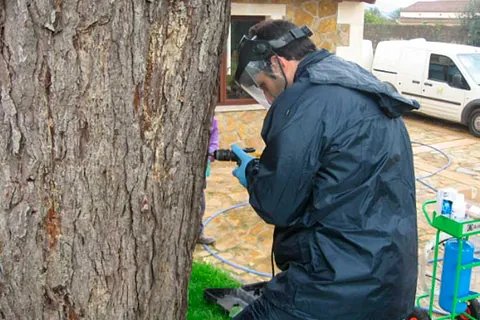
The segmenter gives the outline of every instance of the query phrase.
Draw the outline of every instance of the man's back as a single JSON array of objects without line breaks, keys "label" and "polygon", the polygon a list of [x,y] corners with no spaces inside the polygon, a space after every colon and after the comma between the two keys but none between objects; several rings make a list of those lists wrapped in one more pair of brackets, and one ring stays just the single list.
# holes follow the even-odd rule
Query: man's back
[{"label": "man's back", "polygon": [[[397,116],[387,115],[379,101],[380,92],[367,92],[349,87],[347,83],[323,82],[315,78],[316,64],[326,63],[314,56],[308,58],[300,65],[295,84],[279,97],[267,116],[262,134],[266,144],[259,176],[251,181],[250,192],[252,205],[266,221],[276,225],[274,248],[276,263],[283,271],[268,284],[265,296],[271,303],[299,318],[312,319],[400,319],[413,309],[417,275],[417,237],[413,159],[409,137],[402,119]],[[355,77],[354,70],[347,75]]]}]

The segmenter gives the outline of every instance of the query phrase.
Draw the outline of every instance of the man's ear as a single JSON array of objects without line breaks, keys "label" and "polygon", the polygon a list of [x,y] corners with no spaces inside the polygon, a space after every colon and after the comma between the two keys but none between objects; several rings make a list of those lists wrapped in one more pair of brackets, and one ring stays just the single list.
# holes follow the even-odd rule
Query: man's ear
[{"label": "man's ear", "polygon": [[277,55],[273,55],[270,59],[271,64],[274,70],[280,72],[280,66],[284,69],[285,69],[287,60],[283,57],[281,57]]}]

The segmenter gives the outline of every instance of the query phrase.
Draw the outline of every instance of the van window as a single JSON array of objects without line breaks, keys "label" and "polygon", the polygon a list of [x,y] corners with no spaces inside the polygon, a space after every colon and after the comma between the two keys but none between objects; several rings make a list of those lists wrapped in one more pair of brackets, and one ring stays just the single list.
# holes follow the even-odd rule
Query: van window
[{"label": "van window", "polygon": [[449,57],[441,55],[433,54],[430,56],[429,73],[428,79],[449,84],[452,87],[456,88],[469,90],[470,89],[465,79],[453,61]]},{"label": "van window", "polygon": [[460,62],[474,80],[477,85],[480,85],[480,54],[478,53],[473,53],[471,54],[460,54],[458,55]]}]

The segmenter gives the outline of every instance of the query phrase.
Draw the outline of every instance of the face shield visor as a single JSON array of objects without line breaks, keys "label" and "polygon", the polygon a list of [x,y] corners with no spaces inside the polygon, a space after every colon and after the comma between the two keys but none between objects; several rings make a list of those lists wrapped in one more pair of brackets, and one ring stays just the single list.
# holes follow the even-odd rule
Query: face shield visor
[{"label": "face shield visor", "polygon": [[273,71],[272,66],[263,60],[258,61],[250,61],[244,69],[237,81],[238,85],[260,104],[268,109],[271,105],[276,97],[286,88],[286,81],[282,74]]},{"label": "face shield visor", "polygon": [[[311,36],[312,32],[305,26],[290,30],[288,33],[277,39],[271,40],[260,40],[255,36],[251,38],[244,36],[240,42],[240,48],[238,64],[235,76],[235,80],[237,84],[263,106],[268,109],[276,98],[286,89],[288,84],[286,76],[275,50],[283,47],[292,41],[298,39]],[[273,64],[274,58],[271,57],[277,57],[277,63]]]}]

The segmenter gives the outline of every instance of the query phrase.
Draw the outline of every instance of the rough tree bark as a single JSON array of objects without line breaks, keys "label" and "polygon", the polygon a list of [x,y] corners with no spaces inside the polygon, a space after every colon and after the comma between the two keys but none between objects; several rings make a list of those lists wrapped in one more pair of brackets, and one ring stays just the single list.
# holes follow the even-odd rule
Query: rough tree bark
[{"label": "rough tree bark", "polygon": [[230,12],[230,0],[0,0],[0,204],[0,319],[183,319],[187,308],[187,290],[196,233],[199,225],[198,207],[204,178],[208,133],[216,98],[218,73]]}]

